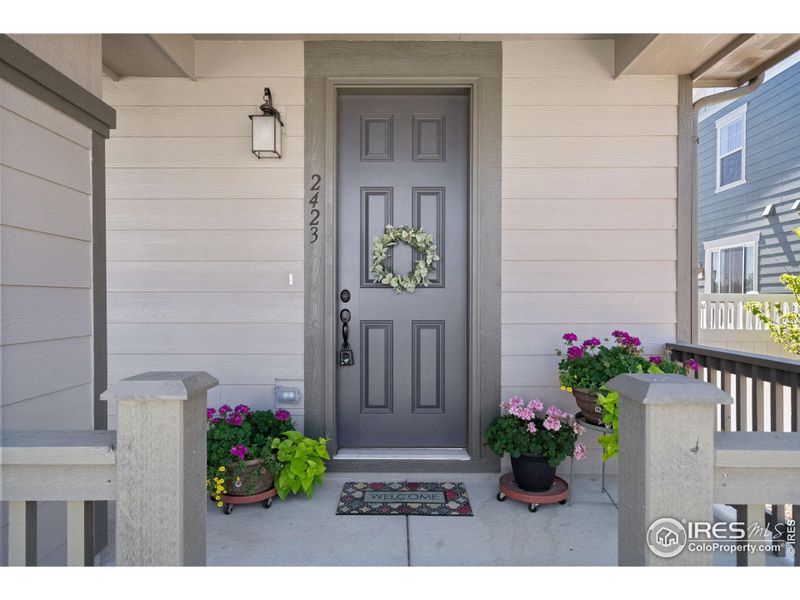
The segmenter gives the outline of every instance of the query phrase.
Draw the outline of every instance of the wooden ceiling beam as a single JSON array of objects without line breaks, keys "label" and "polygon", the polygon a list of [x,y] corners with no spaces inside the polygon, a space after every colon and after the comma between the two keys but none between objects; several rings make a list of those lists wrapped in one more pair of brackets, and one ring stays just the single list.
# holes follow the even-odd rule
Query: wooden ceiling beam
[{"label": "wooden ceiling beam", "polygon": [[742,85],[755,78],[758,74],[767,70],[800,50],[800,39],[799,39],[765,61],[761,63],[743,75],[738,78],[737,85]]},{"label": "wooden ceiling beam", "polygon": [[120,76],[116,72],[107,65],[103,64],[102,69],[103,74],[110,78],[113,81],[120,81]]},{"label": "wooden ceiling beam", "polygon": [[710,70],[723,59],[734,52],[744,44],[754,37],[755,34],[741,34],[691,73],[692,80],[696,82],[702,75]]},{"label": "wooden ceiling beam", "polygon": [[188,34],[148,34],[153,41],[186,77],[196,81],[196,72],[195,41],[193,36]]},{"label": "wooden ceiling beam", "polygon": [[626,73],[635,62],[658,37],[658,34],[621,34],[614,36],[614,76],[617,77]]}]

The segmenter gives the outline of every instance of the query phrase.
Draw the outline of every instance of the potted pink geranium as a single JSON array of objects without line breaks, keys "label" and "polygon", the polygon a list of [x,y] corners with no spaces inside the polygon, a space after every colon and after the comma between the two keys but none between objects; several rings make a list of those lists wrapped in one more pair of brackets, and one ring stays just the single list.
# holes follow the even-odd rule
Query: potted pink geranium
[{"label": "potted pink geranium", "polygon": [[545,411],[543,402],[535,398],[526,403],[518,395],[500,404],[504,413],[492,421],[485,431],[488,446],[501,457],[506,452],[510,453],[514,480],[525,491],[540,492],[548,490],[553,484],[556,468],[565,459],[572,456],[579,460],[585,457],[585,447],[578,442],[578,437],[586,430],[575,421],[573,415],[562,411],[557,406],[551,406]]}]

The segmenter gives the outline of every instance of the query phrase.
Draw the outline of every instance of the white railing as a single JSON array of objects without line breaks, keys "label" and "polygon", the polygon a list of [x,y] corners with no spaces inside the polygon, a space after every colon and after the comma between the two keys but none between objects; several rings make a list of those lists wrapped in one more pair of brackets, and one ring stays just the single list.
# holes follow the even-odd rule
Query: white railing
[{"label": "white railing", "polygon": [[206,493],[205,488],[207,391],[218,384],[217,380],[205,372],[153,372],[132,377],[111,385],[101,398],[116,401],[118,406],[118,431],[66,431],[4,432],[0,438],[0,500],[9,502],[9,566],[36,566],[36,503],[43,501],[67,501],[67,553],[69,565],[93,565],[96,552],[93,546],[93,501],[116,500],[116,564],[120,566],[155,566],[206,565]]},{"label": "white railing", "polygon": [[745,308],[747,302],[759,302],[775,318],[779,307],[784,312],[799,310],[793,294],[699,294],[699,304],[698,343],[705,346],[712,346],[776,356],[791,357],[780,345],[773,341],[767,328]]},{"label": "white railing", "polygon": [[776,317],[778,306],[785,312],[798,310],[798,305],[793,295],[789,294],[699,294],[699,330],[754,331],[767,331],[762,323],[744,308],[747,302],[759,302]]}]

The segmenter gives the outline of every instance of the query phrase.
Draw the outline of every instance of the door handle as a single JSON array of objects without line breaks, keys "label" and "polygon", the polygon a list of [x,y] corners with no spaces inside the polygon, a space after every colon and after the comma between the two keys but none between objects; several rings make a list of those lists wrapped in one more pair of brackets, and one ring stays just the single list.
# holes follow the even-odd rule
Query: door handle
[{"label": "door handle", "polygon": [[339,317],[342,324],[342,336],[343,340],[339,354],[339,366],[354,366],[354,357],[352,349],[348,341],[349,337],[349,323],[351,319],[351,313],[347,308],[340,311]]}]

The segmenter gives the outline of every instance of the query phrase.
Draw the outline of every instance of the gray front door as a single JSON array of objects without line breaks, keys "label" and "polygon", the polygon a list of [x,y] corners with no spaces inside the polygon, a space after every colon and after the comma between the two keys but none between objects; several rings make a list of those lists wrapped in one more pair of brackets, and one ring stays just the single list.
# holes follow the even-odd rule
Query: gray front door
[{"label": "gray front door", "polygon": [[[353,351],[354,365],[337,367],[337,422],[339,447],[466,448],[467,422],[468,258],[469,188],[469,97],[461,94],[358,94],[341,94],[338,109],[337,171],[338,233],[338,291],[349,290],[349,302],[338,299],[339,309],[350,310],[349,341]],[[388,286],[374,282],[370,267],[374,237],[383,233],[386,224],[420,226],[433,236],[440,258],[436,270],[429,275],[430,287],[397,294]],[[404,275],[412,268],[412,250],[404,244],[392,249],[391,271]],[[342,343],[341,321],[337,347]]]}]

